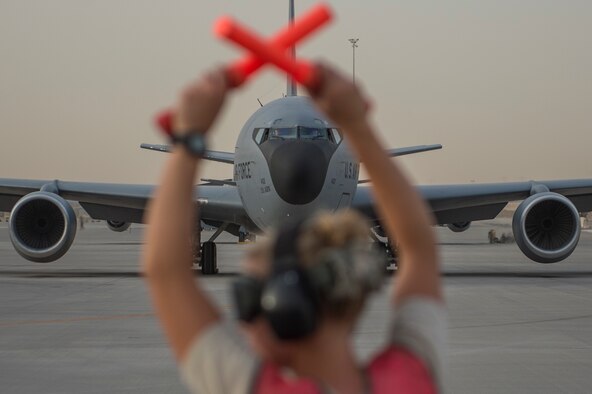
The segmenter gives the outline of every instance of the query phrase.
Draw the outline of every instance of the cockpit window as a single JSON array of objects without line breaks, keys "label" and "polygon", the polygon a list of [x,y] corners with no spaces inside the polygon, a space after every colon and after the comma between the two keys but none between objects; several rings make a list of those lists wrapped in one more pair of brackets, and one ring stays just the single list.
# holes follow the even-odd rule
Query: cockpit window
[{"label": "cockpit window", "polygon": [[342,139],[340,132],[336,129],[332,128],[316,127],[309,127],[300,126],[296,127],[286,127],[256,128],[253,133],[253,139],[258,145],[268,140],[293,140],[297,139],[306,140],[313,140],[328,141],[335,144],[339,144]]},{"label": "cockpit window", "polygon": [[332,129],[329,129],[334,142],[337,144],[339,144],[340,143],[342,139],[341,134],[339,130],[335,128],[330,128]]},{"label": "cockpit window", "polygon": [[253,137],[256,143],[259,144],[264,140],[266,130],[268,134],[269,129],[263,128],[256,128],[254,131]]},{"label": "cockpit window", "polygon": [[278,140],[296,139],[298,138],[297,129],[295,128],[272,128],[270,131],[269,139],[272,140]]},{"label": "cockpit window", "polygon": [[299,137],[300,139],[319,140],[329,140],[328,130],[325,128],[316,128],[302,127],[298,127]]}]

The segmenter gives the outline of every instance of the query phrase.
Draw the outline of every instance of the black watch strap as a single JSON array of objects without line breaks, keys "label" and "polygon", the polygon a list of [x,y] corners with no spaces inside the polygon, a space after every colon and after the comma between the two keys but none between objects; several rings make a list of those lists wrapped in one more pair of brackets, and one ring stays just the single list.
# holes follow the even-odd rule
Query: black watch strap
[{"label": "black watch strap", "polygon": [[192,155],[197,157],[201,157],[205,154],[206,148],[206,143],[204,134],[200,132],[188,132],[184,133],[174,133],[170,135],[170,140],[173,145],[181,145]]}]

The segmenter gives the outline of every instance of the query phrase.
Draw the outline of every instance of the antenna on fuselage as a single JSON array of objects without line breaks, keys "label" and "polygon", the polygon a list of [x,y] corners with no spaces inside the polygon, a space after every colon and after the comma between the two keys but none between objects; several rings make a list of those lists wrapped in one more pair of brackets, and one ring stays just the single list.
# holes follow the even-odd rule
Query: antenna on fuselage
[{"label": "antenna on fuselage", "polygon": [[[294,80],[291,76],[288,76],[287,85],[287,89],[286,96],[297,96],[297,88],[296,84]],[[289,23],[291,26],[294,22],[295,13],[294,10],[294,0],[289,0]],[[290,56],[294,61],[296,57],[296,49],[294,45],[289,49],[290,53]]]}]

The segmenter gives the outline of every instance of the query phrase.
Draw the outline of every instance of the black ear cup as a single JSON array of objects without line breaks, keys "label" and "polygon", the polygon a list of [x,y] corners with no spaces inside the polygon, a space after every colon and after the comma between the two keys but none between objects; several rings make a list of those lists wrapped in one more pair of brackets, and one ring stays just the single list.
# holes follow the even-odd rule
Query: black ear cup
[{"label": "black ear cup", "polygon": [[264,314],[268,320],[277,337],[282,340],[294,340],[303,338],[311,334],[317,326],[318,316],[318,304],[309,280],[305,272],[297,266],[292,269],[286,270],[275,275],[266,285],[261,298],[261,306]]},{"label": "black ear cup", "polygon": [[245,322],[251,322],[261,314],[261,298],[263,287],[263,283],[258,279],[247,276],[240,276],[233,282],[232,289],[232,294],[238,319]]},{"label": "black ear cup", "polygon": [[311,334],[317,328],[318,312],[318,297],[306,271],[301,267],[298,258],[298,251],[296,246],[302,224],[302,221],[285,227],[280,232],[275,246],[270,279],[262,281],[252,277],[244,276],[239,277],[233,284],[232,291],[237,313],[239,319],[245,322],[251,322],[262,314],[268,321],[277,338],[284,340],[293,340],[303,338]]}]

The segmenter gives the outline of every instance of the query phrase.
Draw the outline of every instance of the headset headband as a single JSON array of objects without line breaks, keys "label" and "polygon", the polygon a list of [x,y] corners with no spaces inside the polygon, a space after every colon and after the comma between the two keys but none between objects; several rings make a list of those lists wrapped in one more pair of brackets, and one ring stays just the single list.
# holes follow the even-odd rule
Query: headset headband
[{"label": "headset headband", "polygon": [[297,267],[299,264],[298,241],[302,229],[304,224],[304,220],[299,220],[289,224],[286,226],[281,228],[277,237],[274,248],[274,254],[272,272],[272,276],[278,273]]}]

